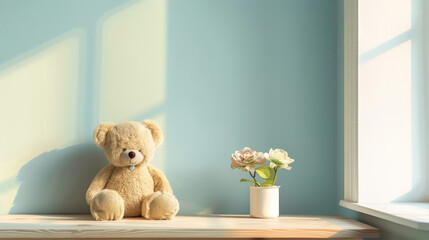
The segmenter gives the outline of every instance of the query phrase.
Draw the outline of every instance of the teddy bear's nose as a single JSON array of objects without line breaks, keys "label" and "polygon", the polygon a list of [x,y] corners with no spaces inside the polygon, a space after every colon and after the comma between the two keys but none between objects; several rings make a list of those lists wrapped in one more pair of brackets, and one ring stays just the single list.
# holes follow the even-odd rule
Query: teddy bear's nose
[{"label": "teddy bear's nose", "polygon": [[128,153],[128,155],[131,159],[135,157],[136,156],[135,152],[131,151]]}]

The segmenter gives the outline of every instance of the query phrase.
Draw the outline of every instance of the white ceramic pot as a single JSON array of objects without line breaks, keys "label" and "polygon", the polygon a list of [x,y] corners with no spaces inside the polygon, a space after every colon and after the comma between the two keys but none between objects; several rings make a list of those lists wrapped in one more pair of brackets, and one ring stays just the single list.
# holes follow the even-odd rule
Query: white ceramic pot
[{"label": "white ceramic pot", "polygon": [[275,218],[279,216],[279,190],[280,186],[266,187],[258,187],[250,186],[250,216],[257,218]]}]

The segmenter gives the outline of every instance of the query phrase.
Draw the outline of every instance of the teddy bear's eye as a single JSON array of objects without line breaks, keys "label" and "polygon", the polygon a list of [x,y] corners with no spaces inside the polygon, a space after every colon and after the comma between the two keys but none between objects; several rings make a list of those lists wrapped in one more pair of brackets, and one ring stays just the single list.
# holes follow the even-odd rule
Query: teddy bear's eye
[{"label": "teddy bear's eye", "polygon": [[126,149],[124,148],[121,150],[126,151]]},{"label": "teddy bear's eye", "polygon": [[141,152],[141,149],[139,149],[139,152]]}]

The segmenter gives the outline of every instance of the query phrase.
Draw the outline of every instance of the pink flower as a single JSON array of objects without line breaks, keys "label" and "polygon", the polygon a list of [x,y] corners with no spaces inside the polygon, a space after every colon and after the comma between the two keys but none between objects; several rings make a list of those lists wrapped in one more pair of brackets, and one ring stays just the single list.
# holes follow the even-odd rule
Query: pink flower
[{"label": "pink flower", "polygon": [[249,171],[254,172],[255,170],[255,165],[261,165],[266,163],[266,160],[263,153],[254,151],[251,149],[247,147],[245,147],[245,148],[232,154],[231,161],[232,161],[231,165],[231,169],[240,168],[244,171]]}]

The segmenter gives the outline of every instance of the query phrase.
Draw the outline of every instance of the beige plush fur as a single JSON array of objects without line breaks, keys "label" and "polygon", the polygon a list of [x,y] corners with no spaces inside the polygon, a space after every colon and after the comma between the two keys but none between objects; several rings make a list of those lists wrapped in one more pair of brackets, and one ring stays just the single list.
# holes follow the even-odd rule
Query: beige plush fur
[{"label": "beige plush fur", "polygon": [[[159,170],[149,164],[153,157],[156,149],[163,141],[163,136],[160,128],[157,123],[151,120],[146,120],[141,123],[137,122],[126,122],[116,125],[109,123],[103,123],[99,124],[94,132],[94,140],[97,145],[104,150],[108,159],[111,164],[100,171],[93,180],[86,194],[86,200],[90,207],[91,213],[96,220],[119,220],[125,217],[129,217],[142,216],[147,219],[171,219],[175,216],[179,209],[179,204],[165,175]],[[130,166],[136,167],[131,171]]]}]

